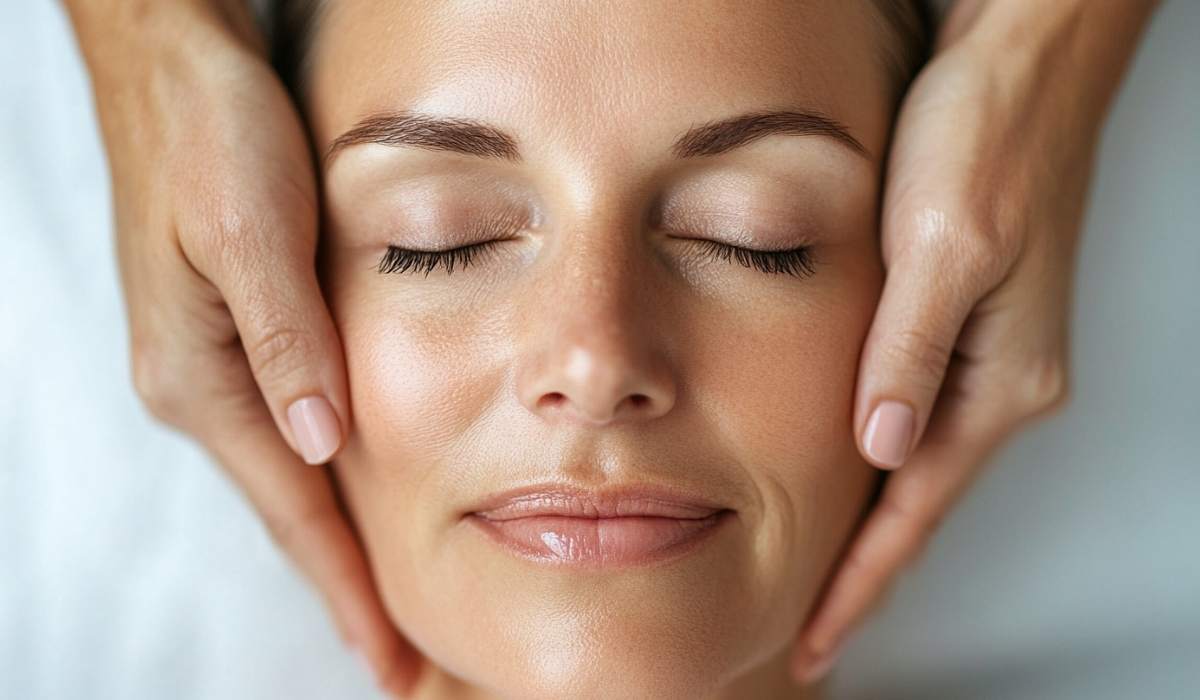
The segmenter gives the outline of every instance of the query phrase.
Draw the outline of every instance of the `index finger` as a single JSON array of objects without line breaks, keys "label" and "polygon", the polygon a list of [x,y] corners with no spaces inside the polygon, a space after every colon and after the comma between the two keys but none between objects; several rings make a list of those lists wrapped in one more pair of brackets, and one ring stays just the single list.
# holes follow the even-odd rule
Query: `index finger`
[{"label": "index finger", "polygon": [[948,511],[980,471],[979,467],[1009,430],[1008,420],[998,415],[983,419],[958,407],[947,407],[936,414],[925,437],[904,469],[889,473],[881,494],[837,567],[823,597],[802,632],[791,661],[797,678],[809,683],[825,672],[837,655],[844,641],[884,594],[900,571],[917,557]]},{"label": "index finger", "polygon": [[382,686],[395,694],[412,687],[420,671],[422,660],[419,652],[404,639],[387,615],[360,544],[341,507],[327,468],[305,466],[281,437],[260,395],[229,398],[231,404],[215,415],[221,416],[200,431],[202,440],[243,491],[262,518],[272,536],[321,593],[345,640],[365,655]]}]

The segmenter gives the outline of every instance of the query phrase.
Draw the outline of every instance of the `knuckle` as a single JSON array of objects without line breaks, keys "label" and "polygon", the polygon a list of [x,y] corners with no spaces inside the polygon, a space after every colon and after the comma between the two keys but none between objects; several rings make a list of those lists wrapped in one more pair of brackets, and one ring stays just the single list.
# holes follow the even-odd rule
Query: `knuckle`
[{"label": "knuckle", "polygon": [[276,325],[269,325],[267,330],[253,340],[246,348],[248,358],[255,376],[262,382],[278,381],[295,374],[303,369],[305,360],[311,350],[312,343],[310,335],[303,331],[288,327]]},{"label": "knuckle", "polygon": [[244,197],[233,196],[235,192],[227,191],[221,196],[213,199],[204,215],[204,227],[208,233],[207,240],[217,253],[226,256],[226,260],[232,262],[237,260],[246,244],[254,241],[253,232],[255,219],[252,207]]},{"label": "knuckle", "polygon": [[922,267],[943,280],[951,288],[947,292],[974,297],[995,286],[1010,269],[1020,250],[1024,228],[1019,222],[1000,220],[986,201],[946,208],[921,208],[904,215],[917,235],[909,239],[897,253],[908,258],[918,267]]},{"label": "knuckle", "polygon": [[1005,235],[991,225],[976,225],[968,228],[961,237],[954,252],[956,258],[969,278],[978,282],[984,288],[990,287],[1000,280],[1008,269],[1014,256],[1013,244],[1015,237]]},{"label": "knuckle", "polygon": [[299,560],[304,545],[315,540],[323,525],[327,524],[332,514],[328,509],[309,507],[294,513],[264,512],[263,519],[267,530],[273,542],[284,551]]},{"label": "knuckle", "polygon": [[1071,395],[1069,372],[1065,361],[1056,358],[1034,362],[1021,372],[1018,381],[1011,383],[1017,393],[1016,400],[1018,410],[1022,415],[1032,418],[1048,417],[1060,413],[1069,403]]},{"label": "knuckle", "polygon": [[931,512],[893,496],[883,498],[878,502],[877,511],[882,526],[901,535],[898,541],[894,538],[889,538],[892,544],[885,548],[874,546],[866,548],[860,546],[852,547],[846,556],[845,566],[855,571],[857,576],[884,584],[892,579],[899,571],[913,563],[925,550],[929,541],[941,525],[942,515],[936,512]]},{"label": "knuckle", "polygon": [[901,545],[894,554],[897,568],[911,566],[921,559],[935,533],[939,531],[945,514],[937,509],[925,508],[913,503],[907,503],[899,497],[881,499],[880,506],[882,512],[893,522],[906,524],[899,530],[905,533]]},{"label": "knuckle", "polygon": [[163,353],[155,347],[142,342],[135,342],[131,348],[131,376],[134,389],[141,402],[152,416],[160,422],[178,427],[182,425],[184,394],[180,385],[179,376],[163,359]]},{"label": "knuckle", "polygon": [[949,271],[960,277],[987,282],[998,280],[1014,260],[1021,244],[1021,227],[1017,222],[1000,220],[985,201],[974,205],[945,208],[924,207],[908,213],[905,217],[917,234],[901,252],[911,256],[919,256],[926,264],[935,266],[938,271]]},{"label": "knuckle", "polygon": [[298,526],[293,522],[280,516],[264,514],[263,519],[266,529],[273,543],[281,549],[290,553],[297,538],[297,532]]},{"label": "knuckle", "polygon": [[919,546],[933,534],[940,527],[942,519],[941,513],[931,511],[916,504],[905,502],[901,497],[883,498],[880,503],[881,509],[891,520],[908,524],[908,529],[913,536],[907,538],[914,546]]},{"label": "knuckle", "polygon": [[861,548],[855,547],[846,556],[845,567],[849,570],[855,572],[855,576],[873,580],[889,575],[890,569],[887,564],[876,559],[863,552]]},{"label": "knuckle", "polygon": [[255,241],[247,224],[255,219],[243,211],[242,197],[230,196],[206,198],[199,202],[194,217],[179,227],[180,240],[190,259],[196,260],[211,278],[247,273],[247,264],[252,256],[247,244]]},{"label": "knuckle", "polygon": [[894,341],[886,345],[884,350],[891,364],[907,368],[909,373],[916,375],[908,380],[927,390],[935,390],[941,383],[941,379],[953,351],[953,342],[928,331],[914,327],[900,331]]}]

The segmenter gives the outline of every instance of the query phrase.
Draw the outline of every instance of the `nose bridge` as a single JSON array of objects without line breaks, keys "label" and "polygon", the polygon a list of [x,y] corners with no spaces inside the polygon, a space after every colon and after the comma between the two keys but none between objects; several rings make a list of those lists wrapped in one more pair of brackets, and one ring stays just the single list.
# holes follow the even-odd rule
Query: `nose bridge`
[{"label": "nose bridge", "polygon": [[661,339],[655,335],[644,241],[638,215],[612,206],[604,210],[577,206],[575,213],[557,220],[544,249],[543,268],[524,315],[526,334],[522,344],[518,382],[522,403],[534,413],[557,420],[578,420],[592,424],[662,415],[674,403],[675,389]]},{"label": "nose bridge", "polygon": [[557,232],[557,249],[552,252],[554,264],[563,274],[553,276],[550,288],[559,303],[555,305],[558,323],[566,327],[588,332],[593,342],[606,341],[620,345],[626,326],[637,323],[633,301],[638,296],[639,268],[645,263],[639,249],[644,245],[637,232],[631,229],[637,224],[611,215],[582,215],[565,225],[565,231]]}]

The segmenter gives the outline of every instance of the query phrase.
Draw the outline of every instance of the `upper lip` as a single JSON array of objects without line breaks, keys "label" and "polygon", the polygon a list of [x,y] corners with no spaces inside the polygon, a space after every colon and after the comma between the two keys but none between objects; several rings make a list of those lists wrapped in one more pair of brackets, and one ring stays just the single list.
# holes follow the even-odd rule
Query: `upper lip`
[{"label": "upper lip", "polygon": [[631,485],[595,490],[563,484],[539,484],[519,488],[492,495],[472,509],[470,513],[491,520],[508,520],[525,517],[556,516],[587,518],[605,518],[640,516],[666,517],[684,519],[702,519],[729,508],[710,499],[678,488],[660,485]]}]

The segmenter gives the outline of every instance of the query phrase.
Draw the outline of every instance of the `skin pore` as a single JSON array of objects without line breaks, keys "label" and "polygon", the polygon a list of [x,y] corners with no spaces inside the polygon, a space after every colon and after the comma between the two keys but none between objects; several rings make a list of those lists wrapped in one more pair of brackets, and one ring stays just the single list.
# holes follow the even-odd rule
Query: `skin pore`
[{"label": "skin pore", "polygon": [[[735,3],[563,3],[551,13],[535,0],[499,3],[339,0],[328,4],[313,40],[303,108],[324,167],[321,273],[345,350],[354,427],[334,467],[391,618],[429,660],[418,698],[660,698],[811,698],[817,689],[796,687],[786,671],[787,651],[878,482],[855,448],[850,416],[858,357],[882,284],[878,231],[879,180],[896,96],[893,72],[877,58],[883,35],[870,3],[835,0]],[[629,483],[676,484],[713,496],[737,511],[735,519],[695,553],[660,565],[594,572],[562,570],[516,559],[462,521],[463,513],[492,493],[547,480],[602,488]],[[486,243],[452,264],[410,251],[439,251]],[[795,251],[776,258],[744,251]]]}]

